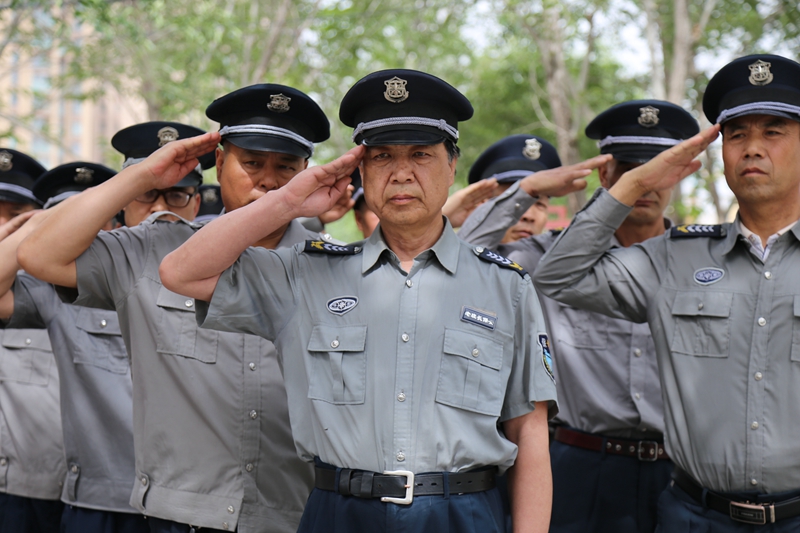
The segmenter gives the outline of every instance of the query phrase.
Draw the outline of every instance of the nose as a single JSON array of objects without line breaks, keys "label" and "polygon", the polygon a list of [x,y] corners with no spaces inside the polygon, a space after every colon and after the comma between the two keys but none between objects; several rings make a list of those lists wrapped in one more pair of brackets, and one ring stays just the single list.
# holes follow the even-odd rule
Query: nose
[{"label": "nose", "polygon": [[412,164],[406,158],[398,158],[392,173],[392,181],[396,183],[408,183],[414,181],[415,177]]},{"label": "nose", "polygon": [[269,192],[278,188],[278,180],[274,173],[274,171],[270,169],[265,169],[254,177],[254,188],[264,192]]},{"label": "nose", "polygon": [[171,211],[170,207],[167,205],[163,194],[159,194],[155,201],[151,204],[150,211],[152,213],[163,211]]},{"label": "nose", "polygon": [[757,135],[749,135],[744,148],[743,155],[746,159],[753,158],[762,158],[764,155],[764,145],[761,136]]}]

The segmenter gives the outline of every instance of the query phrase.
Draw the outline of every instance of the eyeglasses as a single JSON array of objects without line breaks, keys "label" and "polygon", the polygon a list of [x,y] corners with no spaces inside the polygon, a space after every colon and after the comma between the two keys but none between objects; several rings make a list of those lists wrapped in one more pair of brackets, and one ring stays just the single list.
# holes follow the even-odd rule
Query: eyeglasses
[{"label": "eyeglasses", "polygon": [[180,208],[187,206],[190,200],[195,194],[173,189],[161,190],[153,189],[135,198],[137,202],[149,204],[156,202],[159,197],[163,196],[165,202],[168,206]]}]

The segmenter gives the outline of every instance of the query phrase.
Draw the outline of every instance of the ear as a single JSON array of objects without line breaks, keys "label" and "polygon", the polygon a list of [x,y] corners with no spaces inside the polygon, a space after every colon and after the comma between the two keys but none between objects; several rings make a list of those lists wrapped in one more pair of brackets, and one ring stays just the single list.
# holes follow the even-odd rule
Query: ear
[{"label": "ear", "polygon": [[454,183],[455,173],[456,175],[456,169],[458,161],[458,157],[453,157],[452,161],[449,161],[449,169],[450,167],[449,180],[448,187],[452,187]]},{"label": "ear", "polygon": [[602,187],[609,189],[611,185],[610,182],[610,177],[611,171],[609,170],[609,166],[615,164],[613,159],[602,165],[597,168],[599,176],[599,180]]},{"label": "ear", "polygon": [[304,161],[303,168],[304,170],[307,169],[309,161],[310,160],[306,159]]},{"label": "ear", "polygon": [[194,206],[192,220],[198,215],[199,209],[201,205],[201,197],[199,193],[196,193],[192,199],[193,200],[190,200],[194,202]]},{"label": "ear", "polygon": [[217,176],[221,176],[221,169],[224,163],[225,158],[226,154],[222,146],[218,146],[215,151],[215,164],[216,168]]}]

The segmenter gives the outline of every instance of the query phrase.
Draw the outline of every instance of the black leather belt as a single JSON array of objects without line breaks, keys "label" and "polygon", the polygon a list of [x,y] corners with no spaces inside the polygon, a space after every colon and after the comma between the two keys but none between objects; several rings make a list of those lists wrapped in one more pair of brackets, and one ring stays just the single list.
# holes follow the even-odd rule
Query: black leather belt
[{"label": "black leather belt", "polygon": [[340,469],[337,481],[337,469],[315,466],[316,478],[315,487],[322,490],[332,491],[342,495],[364,498],[381,498],[381,501],[403,504],[411,504],[414,496],[474,493],[489,490],[495,487],[496,467],[461,473],[440,473],[416,474],[406,471],[395,471],[380,473],[358,470]]},{"label": "black leather belt", "polygon": [[640,461],[651,462],[669,459],[662,442],[650,440],[640,440],[609,438],[597,435],[572,430],[559,425],[555,431],[554,440],[569,445],[599,452],[603,451],[608,454],[619,455],[636,458]]},{"label": "black leather belt", "polygon": [[721,513],[726,514],[736,521],[756,525],[762,525],[798,516],[800,515],[800,497],[792,497],[781,502],[762,503],[746,501],[740,501],[722,494],[706,490],[684,471],[676,468],[672,475],[675,484],[701,505]]}]

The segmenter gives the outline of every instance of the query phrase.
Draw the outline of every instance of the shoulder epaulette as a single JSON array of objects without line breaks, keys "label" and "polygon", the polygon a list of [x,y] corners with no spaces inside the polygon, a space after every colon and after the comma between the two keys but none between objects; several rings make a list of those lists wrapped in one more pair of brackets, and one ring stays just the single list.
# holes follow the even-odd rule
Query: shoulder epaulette
[{"label": "shoulder epaulette", "polygon": [[359,253],[362,251],[362,247],[356,244],[342,245],[333,244],[322,240],[306,240],[305,243],[304,252],[309,253],[319,253],[335,255],[354,255]]},{"label": "shoulder epaulette", "polygon": [[726,235],[726,231],[722,225],[683,224],[671,227],[670,230],[670,238],[688,238],[697,237],[720,238],[724,237]]},{"label": "shoulder epaulette", "polygon": [[523,267],[517,263],[509,259],[481,246],[473,248],[474,253],[481,259],[485,261],[499,265],[501,267],[513,270],[523,277],[527,275],[527,271],[523,269]]}]

